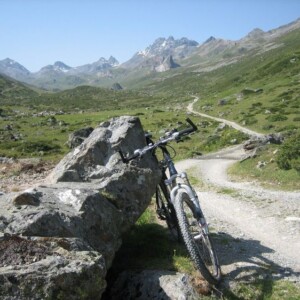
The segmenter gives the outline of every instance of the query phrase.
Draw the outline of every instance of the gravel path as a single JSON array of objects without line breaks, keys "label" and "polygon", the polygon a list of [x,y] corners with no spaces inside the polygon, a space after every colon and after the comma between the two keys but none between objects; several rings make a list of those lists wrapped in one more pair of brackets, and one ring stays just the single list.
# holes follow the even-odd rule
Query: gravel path
[{"label": "gravel path", "polygon": [[188,111],[200,116],[207,118],[223,123],[249,135],[250,136],[263,137],[264,135],[260,133],[258,133],[254,131],[240,125],[232,121],[228,121],[228,120],[216,117],[210,116],[210,115],[198,112],[193,109],[193,105],[199,100],[199,97],[195,96],[194,97],[194,101],[188,105],[187,110]]},{"label": "gravel path", "polygon": [[238,279],[250,280],[257,276],[277,278],[287,278],[300,283],[300,266],[300,192],[293,192],[273,191],[264,189],[253,182],[231,182],[226,173],[227,168],[245,155],[241,146],[235,146],[201,158],[185,160],[177,163],[178,171],[189,170],[193,176],[200,177],[204,183],[203,188],[197,190],[200,201],[213,233],[223,273],[227,279],[226,283],[233,284]]}]

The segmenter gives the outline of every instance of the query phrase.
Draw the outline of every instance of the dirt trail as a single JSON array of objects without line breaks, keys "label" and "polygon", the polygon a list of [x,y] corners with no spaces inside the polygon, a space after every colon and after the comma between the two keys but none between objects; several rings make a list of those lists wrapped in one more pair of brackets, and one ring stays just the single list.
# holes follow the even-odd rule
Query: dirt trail
[{"label": "dirt trail", "polygon": [[[223,273],[229,284],[233,284],[238,279],[248,280],[257,276],[264,278],[271,277],[275,279],[287,278],[300,283],[300,192],[290,192],[276,191],[264,189],[254,182],[232,182],[227,175],[228,167],[244,157],[245,153],[241,144],[197,159],[189,159],[177,163],[178,171],[189,170],[195,176],[201,178],[205,186],[197,191],[202,207],[211,227],[215,241]],[[191,104],[188,109],[196,114],[204,115],[193,111]],[[251,130],[251,135],[259,135]],[[226,120],[220,120],[226,124]]]},{"label": "dirt trail", "polygon": [[259,133],[256,132],[242,126],[232,121],[228,121],[228,120],[216,117],[211,116],[206,114],[195,111],[193,108],[194,103],[196,103],[199,99],[199,97],[195,96],[194,97],[194,101],[188,105],[187,109],[188,111],[200,116],[207,118],[212,119],[216,121],[224,123],[234,128],[251,136],[261,137],[265,136],[263,134]]}]

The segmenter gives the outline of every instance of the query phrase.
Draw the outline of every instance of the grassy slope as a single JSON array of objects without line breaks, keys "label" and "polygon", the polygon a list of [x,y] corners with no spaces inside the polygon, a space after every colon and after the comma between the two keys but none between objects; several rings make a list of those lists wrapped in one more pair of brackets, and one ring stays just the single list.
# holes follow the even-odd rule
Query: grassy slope
[{"label": "grassy slope", "polygon": [[8,104],[13,105],[13,104],[17,105],[21,104],[22,106],[23,101],[28,101],[33,97],[35,97],[39,94],[33,90],[29,88],[23,84],[19,82],[7,77],[0,74],[0,105]]},{"label": "grassy slope", "polygon": [[[147,88],[153,91],[163,93],[171,93],[186,100],[188,95],[195,94],[200,96],[201,100],[198,104],[198,109],[206,111],[213,115],[217,116],[221,115],[225,118],[233,120],[257,130],[264,132],[277,131],[281,131],[285,126],[294,125],[294,120],[299,114],[299,96],[300,92],[299,83],[300,77],[299,73],[300,67],[300,30],[296,30],[276,41],[282,46],[259,54],[254,50],[238,62],[215,70],[210,72],[189,72],[186,70],[182,74],[178,74],[164,80],[148,84]],[[246,88],[258,89],[262,87],[263,93],[253,93],[243,94]],[[276,121],[271,116],[280,114],[286,116],[288,120]],[[220,99],[225,99],[228,103],[222,106],[218,105]]]}]

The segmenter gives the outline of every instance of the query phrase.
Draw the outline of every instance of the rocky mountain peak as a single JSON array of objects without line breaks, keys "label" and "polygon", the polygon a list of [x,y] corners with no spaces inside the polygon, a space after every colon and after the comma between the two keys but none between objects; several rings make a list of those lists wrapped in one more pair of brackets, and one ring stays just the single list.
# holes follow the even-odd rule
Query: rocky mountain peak
[{"label": "rocky mountain peak", "polygon": [[9,58],[7,58],[3,60],[0,60],[0,73],[9,76],[18,80],[22,80],[22,79],[30,74],[30,71],[28,70],[23,66],[17,62]]},{"label": "rocky mountain peak", "polygon": [[211,36],[202,44],[207,44],[211,42],[216,40],[216,38],[212,36]]},{"label": "rocky mountain peak", "polygon": [[198,43],[196,41],[190,40],[184,37],[176,40],[173,36],[169,36],[167,39],[161,37],[155,40],[153,44],[149,46],[144,50],[140,52],[139,53],[139,54],[150,57],[152,56],[163,55],[174,55],[176,51],[176,48],[183,46],[183,48],[192,47],[198,46]]},{"label": "rocky mountain peak", "polygon": [[107,61],[104,57],[100,57],[98,61],[96,62],[99,63],[107,63]]},{"label": "rocky mountain peak", "polygon": [[145,49],[136,53],[131,59],[122,65],[123,67],[131,69],[134,68],[140,68],[154,70],[161,72],[166,70],[171,68],[169,67],[165,68],[165,63],[170,66],[174,66],[173,59],[177,60],[182,59],[186,57],[194,51],[195,51],[198,45],[198,41],[190,40],[185,37],[179,39],[175,39],[172,35],[167,38],[161,37],[155,40],[153,44],[150,45]]},{"label": "rocky mountain peak", "polygon": [[13,68],[29,72],[26,68],[17,62],[9,58],[7,58],[5,59],[0,61],[0,66],[6,67],[9,68]]},{"label": "rocky mountain peak", "polygon": [[9,58],[7,58],[1,61],[2,63],[10,65],[16,63],[15,61]]},{"label": "rocky mountain peak", "polygon": [[69,71],[71,68],[71,67],[67,65],[60,61],[56,61],[53,66],[55,70],[65,72]]},{"label": "rocky mountain peak", "polygon": [[56,61],[53,65],[48,65],[42,68],[40,68],[42,69],[35,74],[37,74],[41,75],[42,74],[44,75],[48,73],[48,72],[52,72],[65,73],[70,71],[71,69],[72,71],[72,67],[71,67],[60,61]]},{"label": "rocky mountain peak", "polygon": [[119,65],[119,63],[117,59],[112,56],[110,56],[108,60],[103,57],[101,57],[98,61],[93,64],[95,64],[99,66],[100,65],[106,65],[115,66]]},{"label": "rocky mountain peak", "polygon": [[108,63],[113,66],[115,66],[119,65],[119,61],[115,58],[116,57],[110,56],[108,60]]},{"label": "rocky mountain peak", "polygon": [[253,29],[251,32],[250,31],[246,37],[247,38],[251,38],[256,39],[262,37],[265,33],[264,31],[259,28],[257,28]]}]

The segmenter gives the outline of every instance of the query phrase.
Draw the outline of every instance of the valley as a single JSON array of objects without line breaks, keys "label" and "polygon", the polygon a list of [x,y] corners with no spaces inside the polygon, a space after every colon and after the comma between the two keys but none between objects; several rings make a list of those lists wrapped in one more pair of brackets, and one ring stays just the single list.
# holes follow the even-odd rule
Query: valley
[{"label": "valley", "polygon": [[[227,299],[240,299],[239,288],[249,288],[253,296],[258,283],[263,296],[267,287],[271,293],[279,286],[286,288],[291,283],[292,294],[300,295],[299,286],[299,242],[300,136],[300,19],[268,32],[256,29],[239,41],[229,41],[212,37],[202,44],[187,39],[159,38],[144,50],[136,52],[130,60],[121,65],[112,55],[109,59],[101,58],[96,62],[77,67],[71,67],[59,61],[45,67],[33,74],[14,60],[6,59],[0,62],[0,193],[16,192],[43,181],[58,161],[70,151],[67,142],[70,134],[81,128],[95,127],[111,118],[123,115],[131,115],[140,118],[143,128],[152,134],[155,140],[171,129],[181,127],[189,116],[198,127],[198,131],[183,142],[172,145],[178,167],[187,170],[191,173],[209,220],[221,259],[226,280],[222,289],[230,294]],[[173,270],[186,271],[179,261],[166,265]],[[274,136],[279,138],[267,143],[259,143],[266,136]],[[180,249],[173,259],[185,260]],[[147,233],[147,225],[153,221],[152,216],[149,222],[141,225]],[[178,248],[171,243],[169,247],[176,252]],[[252,148],[245,151],[245,142]],[[145,212],[153,214],[153,207]]]}]

